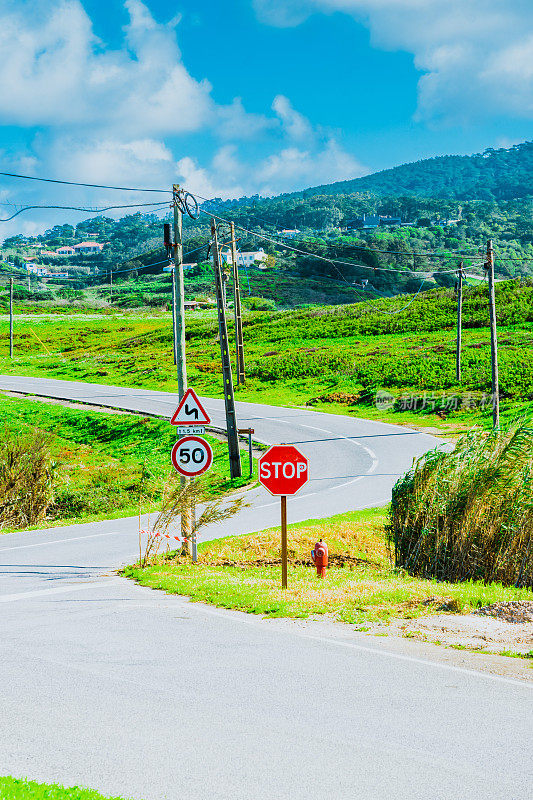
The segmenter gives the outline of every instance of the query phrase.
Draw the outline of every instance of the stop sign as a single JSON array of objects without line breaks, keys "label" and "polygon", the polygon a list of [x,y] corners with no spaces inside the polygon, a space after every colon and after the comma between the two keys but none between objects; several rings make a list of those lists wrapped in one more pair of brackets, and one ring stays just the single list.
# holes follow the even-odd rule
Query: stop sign
[{"label": "stop sign", "polygon": [[273,495],[277,496],[294,495],[308,480],[308,459],[303,455],[292,445],[274,445],[259,458],[259,479],[262,485]]}]

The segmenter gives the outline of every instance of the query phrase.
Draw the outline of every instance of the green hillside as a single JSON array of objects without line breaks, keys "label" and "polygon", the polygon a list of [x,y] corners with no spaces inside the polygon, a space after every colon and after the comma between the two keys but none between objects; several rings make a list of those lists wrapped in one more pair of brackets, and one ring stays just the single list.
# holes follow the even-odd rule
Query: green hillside
[{"label": "green hillside", "polygon": [[369,192],[383,196],[394,195],[469,200],[508,200],[527,197],[533,194],[533,142],[526,142],[507,149],[488,149],[482,153],[469,156],[444,156],[427,159],[399,166],[356,179],[311,188],[300,194],[304,196]]},{"label": "green hillside", "polygon": [[[403,422],[421,418],[433,425],[441,426],[440,412],[454,423],[468,426],[477,422],[491,425],[491,409],[487,399],[491,389],[489,312],[486,285],[468,285],[465,290],[462,383],[458,384],[455,374],[455,338],[456,300],[452,289],[439,289],[408,296],[347,305],[280,311],[246,311],[244,319],[246,385],[235,388],[238,400],[299,406],[311,404],[320,409]],[[8,319],[0,316],[0,368],[3,373],[21,374],[176,391],[176,375],[172,357],[172,326],[170,312],[114,313],[108,315],[22,316],[15,318],[15,359],[9,360]],[[533,282],[516,280],[496,284],[496,299],[499,334],[500,388],[504,413],[531,412],[533,395]],[[186,328],[188,377],[191,385],[204,396],[222,397],[222,383],[216,313],[212,310],[187,312]],[[384,389],[397,399],[386,414],[374,404],[379,391]],[[229,314],[229,337],[234,342],[234,327]]]},{"label": "green hillside", "polygon": [[[342,304],[360,299],[418,291],[422,279],[412,271],[430,276],[424,287],[451,285],[449,274],[463,261],[466,269],[479,271],[487,239],[493,239],[496,256],[496,274],[502,277],[533,276],[533,141],[509,149],[491,150],[475,156],[445,156],[408,164],[361,178],[271,198],[215,199],[204,203],[199,220],[184,219],[184,261],[194,265],[186,274],[186,299],[214,298],[213,265],[205,261],[210,235],[210,213],[235,222],[241,251],[256,251],[261,247],[268,255],[267,270],[240,270],[244,295],[287,309],[303,305]],[[170,274],[162,272],[167,260],[163,245],[163,219],[154,214],[135,213],[116,220],[102,216],[80,222],[77,226],[58,224],[38,236],[10,236],[2,245],[0,268],[0,311],[7,308],[6,279],[13,271],[17,279],[15,299],[25,310],[90,308],[95,309],[151,307],[165,308],[171,300]],[[104,247],[97,254],[55,255],[57,247],[74,247],[89,237]],[[67,270],[69,279],[28,277],[24,265],[29,259],[52,272]],[[373,227],[365,226],[368,215],[380,220]],[[228,231],[223,226],[220,232],[222,242]]]}]

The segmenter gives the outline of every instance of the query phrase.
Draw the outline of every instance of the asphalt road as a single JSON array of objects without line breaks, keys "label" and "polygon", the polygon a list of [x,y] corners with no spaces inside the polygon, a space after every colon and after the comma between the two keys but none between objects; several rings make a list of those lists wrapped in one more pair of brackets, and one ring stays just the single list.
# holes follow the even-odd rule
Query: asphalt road
[{"label": "asphalt road", "polygon": [[[289,517],[294,521],[326,516],[355,508],[376,506],[389,502],[392,485],[411,465],[412,459],[438,444],[435,438],[405,428],[311,411],[239,402],[237,408],[239,428],[255,428],[254,439],[266,443],[293,443],[308,457],[310,465],[310,481],[289,503]],[[56,380],[7,376],[0,376],[0,389],[22,392],[159,415],[170,419],[178,403],[177,397],[164,392]],[[242,531],[255,529],[278,523],[279,501],[274,501],[265,490],[259,489],[253,496],[254,506],[261,506],[260,513],[244,514],[242,518]],[[202,398],[214,425],[225,429],[224,400]]]},{"label": "asphalt road", "polygon": [[[346,634],[344,627],[261,620],[248,615],[222,611],[135,586],[113,574],[112,569],[136,556],[137,520],[122,520],[0,536],[1,659],[0,664],[0,773],[89,786],[106,793],[148,800],[342,799],[509,800],[531,796],[531,685],[463,668],[448,659],[422,655],[410,641],[401,652],[385,641]],[[295,442],[310,458],[312,481],[289,505],[289,519],[305,519],[385,502],[398,475],[410,465],[412,457],[437,444],[429,437],[392,426],[299,410],[239,403],[239,426],[255,426],[256,437],[266,442]],[[0,387],[171,416],[177,401],[162,393],[35,379],[0,377]],[[260,489],[230,531],[253,530],[278,522],[279,504]],[[215,424],[222,424],[222,403],[210,399],[206,404]],[[209,537],[229,531],[213,528]]]}]

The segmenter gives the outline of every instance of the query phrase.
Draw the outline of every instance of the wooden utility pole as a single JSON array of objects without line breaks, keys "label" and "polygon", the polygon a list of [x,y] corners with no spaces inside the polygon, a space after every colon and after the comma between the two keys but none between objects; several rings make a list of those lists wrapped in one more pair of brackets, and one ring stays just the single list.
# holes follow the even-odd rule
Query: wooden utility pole
[{"label": "wooden utility pole", "polygon": [[[171,273],[172,311],[173,350],[173,362],[176,366],[177,361],[176,358],[176,353],[177,349],[176,344],[176,298],[174,274],[174,268],[172,268]],[[167,257],[170,263],[171,258],[173,258],[172,247],[171,227],[170,223],[164,223],[164,243]]]},{"label": "wooden utility pole", "polygon": [[[173,336],[175,359],[177,374],[179,399],[181,400],[187,389],[187,379],[185,341],[184,283],[183,261],[182,226],[182,212],[179,202],[179,186],[173,184],[173,206],[174,218],[173,222],[174,234],[173,246],[174,250],[174,268],[172,272],[173,288]],[[188,554],[192,554],[191,529],[191,509],[186,509],[181,516],[181,529],[183,545]],[[188,485],[189,479],[181,477],[182,489]]]},{"label": "wooden utility pole", "polygon": [[174,277],[175,266],[171,271],[172,291],[172,319],[173,341],[173,362],[176,366],[177,362],[177,335],[176,312],[176,283]]},{"label": "wooden utility pole", "polygon": [[173,185],[174,205],[174,266],[173,275],[175,298],[174,306],[175,312],[175,336],[176,362],[179,399],[181,400],[187,388],[186,356],[185,351],[185,328],[184,295],[183,253],[182,234],[182,212],[178,202],[179,185]]},{"label": "wooden utility pole", "polygon": [[11,275],[10,280],[10,325],[9,329],[10,335],[10,358],[13,359],[13,278]]},{"label": "wooden utility pole", "polygon": [[462,305],[463,297],[462,293],[463,289],[463,262],[461,261],[457,275],[458,282],[457,287],[457,333],[456,356],[456,379],[459,384],[461,381],[461,358],[462,336]]},{"label": "wooden utility pole", "polygon": [[493,418],[493,428],[499,428],[499,389],[498,366],[497,335],[497,328],[495,298],[494,275],[494,254],[492,240],[487,240],[487,246],[486,263],[485,268],[488,274],[489,298],[490,323],[491,329],[491,362],[492,384]]},{"label": "wooden utility pole", "polygon": [[231,251],[233,274],[234,309],[235,323],[236,359],[237,384],[245,384],[245,379],[244,349],[243,340],[242,314],[239,275],[236,249],[235,230],[235,225],[231,221]]},{"label": "wooden utility pole", "polygon": [[216,292],[220,348],[221,354],[225,405],[231,479],[241,477],[242,472],[239,448],[232,373],[224,301],[223,284],[217,233],[216,221],[212,218],[211,229]]}]

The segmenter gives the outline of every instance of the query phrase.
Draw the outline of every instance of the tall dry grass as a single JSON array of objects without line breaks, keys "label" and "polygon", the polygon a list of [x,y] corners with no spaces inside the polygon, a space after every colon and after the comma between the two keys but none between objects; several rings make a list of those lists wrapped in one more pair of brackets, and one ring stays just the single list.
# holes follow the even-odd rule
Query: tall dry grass
[{"label": "tall dry grass", "polygon": [[470,579],[533,588],[533,427],[530,420],[520,419],[503,430],[488,433],[475,429],[459,440],[453,452],[432,451],[418,460],[413,467],[396,485],[393,491],[388,530],[390,543],[394,551],[396,565],[414,575],[455,582]]},{"label": "tall dry grass", "polygon": [[[242,509],[250,505],[243,496],[232,498],[228,498],[223,495],[211,500],[207,487],[198,479],[181,484],[173,474],[169,479],[164,489],[160,509],[153,523],[148,521],[148,530],[142,531],[139,524],[139,564],[142,568],[157,560],[162,546],[166,545],[167,551],[174,550],[181,554],[190,555],[193,534],[198,537],[200,531],[207,526],[230,519]],[[181,533],[181,522],[182,516],[188,517],[190,529],[190,539],[184,540]],[[144,555],[142,551],[141,533],[147,535]],[[139,512],[139,523],[141,516]]]},{"label": "tall dry grass", "polygon": [[1,430],[0,447],[0,530],[7,528],[24,528],[35,524],[45,518],[46,513],[54,498],[53,482],[56,470],[56,466],[51,457],[48,437],[39,431],[18,432],[4,425]]}]

